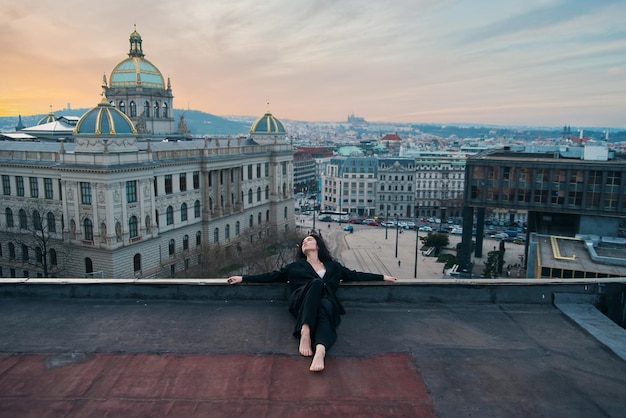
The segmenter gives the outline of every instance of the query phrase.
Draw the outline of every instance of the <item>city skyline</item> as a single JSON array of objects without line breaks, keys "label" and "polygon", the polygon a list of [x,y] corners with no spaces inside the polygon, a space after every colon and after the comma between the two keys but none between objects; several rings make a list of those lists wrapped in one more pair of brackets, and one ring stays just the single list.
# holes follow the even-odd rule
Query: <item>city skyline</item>
[{"label": "city skyline", "polygon": [[319,1],[304,6],[284,0],[260,3],[245,0],[220,4],[180,3],[175,9],[145,1],[127,3],[116,0],[90,5],[71,0],[51,9],[41,0],[0,4],[4,19],[0,35],[4,50],[0,79],[3,83],[0,117],[46,113],[51,109],[93,107],[99,100],[101,80],[128,54],[128,36],[135,28],[142,35],[144,56],[171,79],[175,107],[222,115],[258,115],[268,108],[279,118],[307,121],[341,121],[352,113],[371,121],[430,123],[467,123],[504,125],[625,127],[626,43],[621,16],[626,15],[626,3],[615,0],[592,2],[535,0],[522,3],[482,0],[478,2],[393,0],[384,3],[332,2]]}]

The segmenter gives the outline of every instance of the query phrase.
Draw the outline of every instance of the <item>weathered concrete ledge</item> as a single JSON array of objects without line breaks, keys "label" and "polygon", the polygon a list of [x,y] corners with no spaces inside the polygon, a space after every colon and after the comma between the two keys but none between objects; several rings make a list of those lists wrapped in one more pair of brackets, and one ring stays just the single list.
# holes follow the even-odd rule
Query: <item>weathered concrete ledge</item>
[{"label": "weathered concrete ledge", "polygon": [[[539,279],[444,279],[388,282],[346,283],[340,287],[338,296],[344,301],[365,302],[434,303],[510,303],[553,304],[554,294],[561,293],[587,295],[590,302],[597,306],[605,299],[619,300],[626,288],[626,278],[620,279],[575,279],[561,280]],[[224,279],[166,279],[154,280],[132,279],[85,279],[62,278],[58,279],[1,279],[0,284],[0,298],[26,297],[31,298],[77,298],[140,299],[202,300],[287,300],[287,286],[280,284],[252,284],[228,285]]]}]

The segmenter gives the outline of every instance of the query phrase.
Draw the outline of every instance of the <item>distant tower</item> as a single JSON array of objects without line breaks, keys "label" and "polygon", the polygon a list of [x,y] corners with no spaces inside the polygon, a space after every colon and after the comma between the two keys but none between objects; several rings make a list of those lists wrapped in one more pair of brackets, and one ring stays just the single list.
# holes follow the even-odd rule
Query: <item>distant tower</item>
[{"label": "distant tower", "polygon": [[175,127],[173,113],[173,97],[169,78],[165,80],[159,69],[144,57],[141,35],[135,29],[131,34],[129,39],[130,45],[128,56],[115,67],[111,73],[108,84],[105,75],[102,82],[106,87],[106,96],[112,105],[130,118],[140,132],[156,135],[167,135],[175,133]]},{"label": "distant tower", "polygon": [[16,131],[19,131],[25,128],[25,126],[23,124],[21,117],[21,115],[19,115],[18,118],[18,122],[15,128]]}]

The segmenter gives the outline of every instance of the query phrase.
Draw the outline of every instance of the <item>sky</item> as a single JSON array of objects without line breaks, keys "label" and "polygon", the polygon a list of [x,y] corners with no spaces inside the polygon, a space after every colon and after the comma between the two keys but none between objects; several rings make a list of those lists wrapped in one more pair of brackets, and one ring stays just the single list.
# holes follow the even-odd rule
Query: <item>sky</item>
[{"label": "sky", "polygon": [[221,116],[235,115],[260,116],[268,109],[279,119],[336,122],[353,113],[369,121],[423,123],[459,123],[525,126],[581,126],[626,128],[626,0],[224,0],[196,1],[114,0],[93,2],[81,0],[0,0],[0,116],[42,114],[66,108],[94,107],[100,100],[102,79],[129,53],[129,34],[136,28],[142,37],[144,56],[171,80],[175,108],[198,110]]}]

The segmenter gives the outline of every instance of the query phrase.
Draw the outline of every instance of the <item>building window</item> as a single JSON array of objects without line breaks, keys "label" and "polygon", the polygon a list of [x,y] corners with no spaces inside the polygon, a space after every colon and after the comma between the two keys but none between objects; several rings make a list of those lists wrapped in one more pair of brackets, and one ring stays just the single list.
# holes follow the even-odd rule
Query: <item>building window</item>
[{"label": "building window", "polygon": [[187,189],[187,178],[186,173],[181,173],[179,176],[179,187],[180,191],[186,191]]},{"label": "building window", "polygon": [[253,227],[254,218],[253,215],[250,215],[249,218],[249,226],[250,228]]},{"label": "building window", "polygon": [[169,255],[172,256],[175,254],[175,243],[174,239],[172,239],[169,241],[168,252],[169,250]]},{"label": "building window", "polygon": [[227,224],[225,227],[225,239],[228,240],[230,239],[230,224]]},{"label": "building window", "polygon": [[50,262],[51,266],[56,266],[57,264],[57,256],[56,251],[55,249],[51,249],[49,250],[49,254]]},{"label": "building window", "polygon": [[248,202],[249,204],[253,203],[253,194],[252,189],[249,189],[248,194]]},{"label": "building window", "polygon": [[200,246],[201,244],[201,231],[197,231],[196,236],[196,246]]},{"label": "building window", "polygon": [[8,244],[9,252],[9,258],[10,260],[14,260],[16,257],[15,245],[11,242]]},{"label": "building window", "polygon": [[261,200],[261,189],[259,186],[257,189],[257,202],[260,202]]},{"label": "building window", "polygon": [[235,236],[239,236],[240,234],[240,223],[238,220],[235,225]]},{"label": "building window", "polygon": [[141,269],[141,254],[137,253],[139,254],[135,254],[133,258],[133,262],[134,272],[139,272]]},{"label": "building window", "polygon": [[83,223],[85,240],[90,241],[94,240],[93,239],[93,226],[92,221],[88,218],[86,218]]},{"label": "building window", "polygon": [[194,203],[194,216],[195,218],[199,218],[201,214],[200,213],[200,201],[198,200],[197,199]]},{"label": "building window", "polygon": [[154,177],[153,180],[153,185],[154,195],[155,197],[158,196],[158,184],[157,177]]},{"label": "building window", "polygon": [[198,171],[194,171],[193,174],[193,188],[197,190],[198,189],[200,188],[200,172]]},{"label": "building window", "polygon": [[24,262],[28,262],[29,260],[29,251],[28,246],[27,246],[24,244],[21,245],[22,253],[22,261]]},{"label": "building window", "polygon": [[17,195],[23,197],[24,195],[24,184],[23,177],[21,176],[16,176]]},{"label": "building window", "polygon": [[130,117],[136,117],[137,115],[137,110],[136,103],[133,101],[131,101],[129,107],[130,105]]},{"label": "building window", "polygon": [[187,205],[186,203],[182,203],[180,210],[180,213],[181,221],[187,221],[188,217],[188,210]]},{"label": "building window", "polygon": [[133,180],[134,181],[127,181],[126,184],[126,193],[127,203],[130,203],[137,202],[137,182]]},{"label": "building window", "polygon": [[34,210],[33,213],[33,222],[34,230],[37,231],[43,231],[43,226],[41,221],[41,217],[40,213],[36,210]]},{"label": "building window", "polygon": [[22,209],[20,209],[18,213],[19,223],[21,229],[27,229],[28,227],[27,217],[26,212]]},{"label": "building window", "polygon": [[172,175],[165,175],[165,193],[168,194],[172,194],[173,190],[172,181]]},{"label": "building window", "polygon": [[38,190],[38,181],[37,177],[31,177],[29,178],[30,186],[30,194],[32,198],[37,198],[39,197]]},{"label": "building window", "polygon": [[11,194],[11,190],[10,177],[7,175],[3,175],[2,178],[3,190],[3,194],[5,195],[9,195]]},{"label": "building window", "polygon": [[167,103],[163,103],[162,108],[162,117],[164,118],[168,118],[169,114],[168,110],[168,106]]},{"label": "building window", "polygon": [[167,210],[166,211],[166,224],[169,225],[173,224],[174,220],[173,210],[172,206],[168,206]]},{"label": "building window", "polygon": [[9,227],[14,227],[14,223],[12,210],[10,208],[6,208],[5,210],[6,226]]},{"label": "building window", "polygon": [[44,178],[44,188],[45,198],[48,199],[53,199],[53,186],[52,179],[50,178]]},{"label": "building window", "polygon": [[183,250],[188,250],[189,248],[189,239],[188,235],[184,235],[183,238]]},{"label": "building window", "polygon": [[215,228],[214,231],[214,243],[218,243],[219,241],[219,228]]},{"label": "building window", "polygon": [[53,233],[57,232],[56,231],[56,228],[55,217],[54,213],[50,212],[48,212],[47,215],[47,226],[48,232]]},{"label": "building window", "polygon": [[88,274],[93,273],[93,264],[91,259],[87,257],[86,259],[85,257],[85,273]]},{"label": "building window", "polygon": [[81,196],[81,203],[83,204],[90,205],[92,202],[92,196],[91,183],[87,182],[80,182]]},{"label": "building window", "polygon": [[136,216],[131,216],[129,220],[129,232],[130,238],[134,238],[138,236],[138,221]]}]

